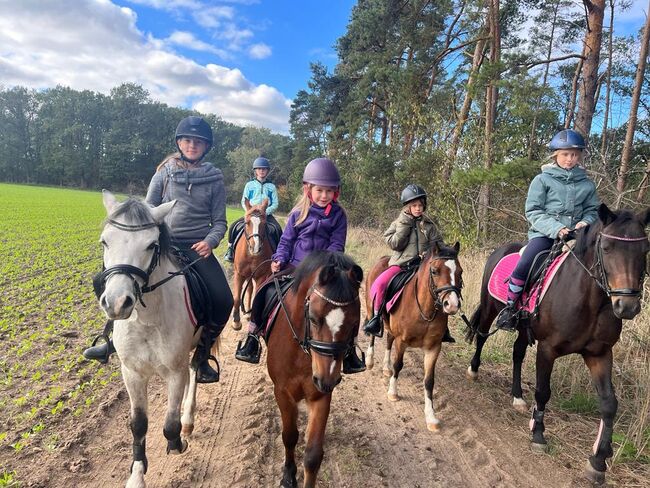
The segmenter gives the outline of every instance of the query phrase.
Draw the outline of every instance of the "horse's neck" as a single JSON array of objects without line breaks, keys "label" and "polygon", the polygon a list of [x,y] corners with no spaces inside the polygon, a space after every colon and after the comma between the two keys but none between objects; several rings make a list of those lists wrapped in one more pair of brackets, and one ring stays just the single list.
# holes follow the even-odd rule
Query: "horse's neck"
[{"label": "horse's neck", "polygon": [[416,277],[410,281],[412,282],[416,292],[418,300],[423,312],[433,311],[435,305],[435,301],[430,290],[429,266],[428,262],[423,262],[416,273]]},{"label": "horse's neck", "polygon": [[[184,283],[183,284],[184,276],[176,276],[154,290],[143,295],[142,299],[146,306],[144,307],[138,303],[138,314],[142,317],[149,317],[159,314],[165,304],[175,303],[182,296]],[[149,278],[148,286],[152,286],[169,277],[171,273],[178,271],[177,265],[172,262],[168,256],[161,256],[159,263],[154,269]]]}]

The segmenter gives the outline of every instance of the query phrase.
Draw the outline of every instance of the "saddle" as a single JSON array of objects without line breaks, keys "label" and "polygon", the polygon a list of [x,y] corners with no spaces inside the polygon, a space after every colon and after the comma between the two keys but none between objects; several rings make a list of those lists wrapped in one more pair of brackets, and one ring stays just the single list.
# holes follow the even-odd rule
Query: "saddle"
[{"label": "saddle", "polygon": [[417,257],[400,266],[403,269],[391,279],[387,287],[383,302],[380,308],[380,313],[391,311],[399,301],[403,289],[406,285],[415,275],[421,262],[421,258]]},{"label": "saddle", "polygon": [[262,317],[265,318],[264,331],[264,340],[268,342],[277,315],[281,308],[280,300],[285,297],[294,280],[292,275],[288,274],[277,277],[278,283],[276,287],[274,278],[272,277],[260,287],[260,299],[264,300],[262,311]]},{"label": "saddle", "polygon": [[[196,326],[205,325],[212,317],[212,304],[208,288],[203,279],[194,267],[190,265],[183,273],[185,277],[192,311],[196,320]],[[172,247],[171,252],[179,268],[183,269],[192,262],[190,259],[180,248]]]}]

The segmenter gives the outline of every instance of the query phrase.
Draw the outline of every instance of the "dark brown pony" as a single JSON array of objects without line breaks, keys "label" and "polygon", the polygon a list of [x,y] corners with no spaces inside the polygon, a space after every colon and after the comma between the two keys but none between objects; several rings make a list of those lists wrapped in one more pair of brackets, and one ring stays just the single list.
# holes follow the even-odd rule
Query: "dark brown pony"
[{"label": "dark brown pony", "polygon": [[[383,366],[384,375],[390,376],[388,398],[392,401],[398,401],[397,380],[403,365],[403,357],[407,347],[416,347],[424,350],[424,362],[425,418],[428,430],[439,431],[440,423],[435,414],[432,401],[435,365],[441,349],[442,339],[447,328],[448,316],[457,313],[461,304],[462,269],[458,260],[459,242],[452,247],[433,245],[420,264],[416,274],[405,286],[399,301],[390,313],[385,313],[382,318],[385,324],[386,338],[386,349]],[[388,266],[389,257],[382,257],[371,270],[367,278],[366,301],[368,317],[374,312],[370,294],[370,285]],[[374,354],[374,335],[366,354],[366,365],[370,370],[373,366]],[[396,345],[396,360],[391,364],[391,352],[394,341]]]},{"label": "dark brown pony", "polygon": [[[268,199],[264,199],[261,204],[253,206],[245,199],[246,212],[244,218],[245,225],[243,235],[237,242],[234,253],[234,272],[233,283],[234,287],[233,294],[234,299],[233,310],[233,329],[241,330],[241,322],[240,309],[250,310],[254,284],[256,289],[271,275],[271,258],[273,251],[267,235],[266,216],[266,209],[268,205]],[[250,280],[245,287],[246,296],[242,298],[242,289],[247,280]],[[242,308],[242,299],[244,304]]]},{"label": "dark brown pony", "polygon": [[[633,319],[641,310],[640,297],[645,274],[646,254],[650,248],[645,231],[650,219],[650,209],[638,214],[625,210],[614,212],[602,204],[599,209],[599,221],[578,233],[576,246],[558,272],[540,305],[538,315],[531,318],[530,326],[537,343],[535,405],[531,419],[532,449],[545,452],[547,444],[543,434],[545,407],[551,395],[550,379],[555,359],[572,353],[581,354],[590,372],[600,400],[601,421],[593,452],[587,465],[586,475],[592,482],[601,483],[605,480],[606,458],[613,456],[611,444],[614,418],[617,410],[617,401],[611,380],[612,364],[612,348],[619,338],[622,328],[622,319]],[[521,244],[509,244],[495,250],[487,260],[483,277],[480,304],[471,319],[467,337],[470,341],[476,338],[476,351],[467,372],[471,379],[477,378],[481,352],[487,338],[491,324],[503,305],[489,295],[487,285],[493,269],[502,257],[521,248]],[[521,328],[513,347],[513,379],[512,386],[513,404],[520,410],[527,410],[521,387],[521,368],[528,342],[527,332]]]},{"label": "dark brown pony", "polygon": [[341,380],[341,368],[342,360],[352,342],[360,320],[359,288],[363,275],[362,269],[346,256],[340,253],[323,251],[312,253],[299,265],[294,274],[295,280],[284,299],[268,342],[267,361],[268,372],[274,384],[274,393],[282,418],[282,437],[285,448],[285,459],[281,487],[296,487],[295,447],[299,436],[297,424],[298,404],[303,398],[307,404],[309,417],[305,436],[304,467],[303,487],[314,487],[322,459],[325,430],[329,414],[332,392]]}]

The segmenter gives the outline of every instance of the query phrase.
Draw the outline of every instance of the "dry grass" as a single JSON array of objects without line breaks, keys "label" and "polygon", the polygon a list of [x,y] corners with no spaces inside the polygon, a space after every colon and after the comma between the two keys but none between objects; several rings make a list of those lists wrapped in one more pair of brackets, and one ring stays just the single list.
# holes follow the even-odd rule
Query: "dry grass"
[{"label": "dry grass", "polygon": [[[612,463],[615,467],[616,478],[626,486],[647,486],[650,473],[650,309],[647,302],[650,284],[646,283],[643,311],[633,320],[624,322],[621,339],[614,349],[614,363],[613,380],[619,402],[618,413],[615,424],[615,453]],[[556,361],[552,379],[553,395],[549,407],[555,413],[552,427],[548,432],[552,445],[560,445],[561,455],[571,460],[575,466],[582,466],[587,447],[595,440],[599,419],[598,400],[587,369],[579,355],[570,355]],[[390,252],[381,239],[381,229],[354,228],[349,230],[347,250],[367,272],[378,258]],[[484,369],[490,368],[491,377],[498,376],[500,384],[510,382],[512,346],[515,334],[497,333],[487,342],[482,355]],[[483,269],[488,253],[461,249],[461,264],[464,270],[463,310],[469,316],[478,304]],[[530,403],[534,400],[534,386],[535,380],[534,363],[535,347],[528,351],[523,374],[524,395]],[[457,361],[467,365],[474,351],[473,346],[461,346],[454,350]],[[459,317],[454,317],[451,323],[452,332],[458,339],[463,336],[465,326]]]}]

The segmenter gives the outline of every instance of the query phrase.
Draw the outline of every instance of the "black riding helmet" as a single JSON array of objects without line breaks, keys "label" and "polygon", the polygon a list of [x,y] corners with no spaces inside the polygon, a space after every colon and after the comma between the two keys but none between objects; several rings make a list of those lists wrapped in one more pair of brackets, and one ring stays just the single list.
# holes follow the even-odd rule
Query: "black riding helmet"
[{"label": "black riding helmet", "polygon": [[413,184],[408,184],[402,191],[400,199],[403,206],[417,199],[422,199],[425,209],[427,205],[427,195],[425,190],[421,187],[417,185]]},{"label": "black riding helmet", "polygon": [[196,116],[189,116],[180,121],[177,127],[175,135],[175,143],[182,157],[184,158],[178,144],[178,139],[184,137],[193,137],[205,140],[207,143],[206,151],[204,152],[199,160],[203,159],[210,150],[213,143],[213,133],[210,126],[202,117]]}]

